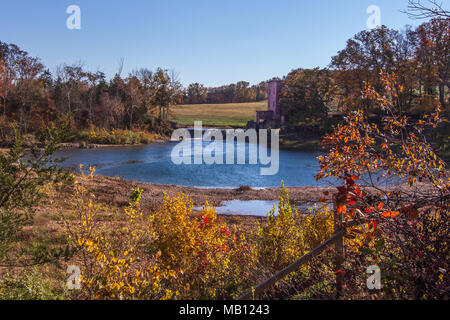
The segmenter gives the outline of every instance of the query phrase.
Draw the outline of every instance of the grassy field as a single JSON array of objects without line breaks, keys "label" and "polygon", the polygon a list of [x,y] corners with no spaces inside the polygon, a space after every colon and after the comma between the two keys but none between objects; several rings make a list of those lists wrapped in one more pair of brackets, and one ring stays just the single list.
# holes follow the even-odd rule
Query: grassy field
[{"label": "grassy field", "polygon": [[267,101],[261,101],[263,102],[245,103],[215,104],[181,105],[172,109],[175,115],[174,121],[177,121],[180,126],[192,126],[195,121],[203,121],[203,126],[222,126],[243,127],[251,120],[256,120],[256,111],[267,110]]}]

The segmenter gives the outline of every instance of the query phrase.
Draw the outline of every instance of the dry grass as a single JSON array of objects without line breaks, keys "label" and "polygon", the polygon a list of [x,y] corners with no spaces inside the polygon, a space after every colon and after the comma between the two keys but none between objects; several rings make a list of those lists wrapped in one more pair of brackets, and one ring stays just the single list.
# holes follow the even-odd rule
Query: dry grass
[{"label": "dry grass", "polygon": [[267,110],[267,101],[261,101],[263,102],[241,103],[219,104],[208,104],[182,105],[178,106],[173,109],[175,116],[174,120],[178,122],[179,125],[192,126],[195,121],[203,121],[203,126],[223,126],[242,127],[246,125],[248,121],[256,119],[256,111]]}]

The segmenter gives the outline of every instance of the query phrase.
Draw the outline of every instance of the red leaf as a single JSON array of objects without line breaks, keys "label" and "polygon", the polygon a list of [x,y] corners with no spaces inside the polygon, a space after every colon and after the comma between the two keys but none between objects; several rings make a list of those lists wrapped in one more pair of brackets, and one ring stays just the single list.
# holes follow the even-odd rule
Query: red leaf
[{"label": "red leaf", "polygon": [[339,270],[335,271],[336,276],[338,274],[339,274],[343,276],[344,274],[345,276],[345,271],[343,270]]}]

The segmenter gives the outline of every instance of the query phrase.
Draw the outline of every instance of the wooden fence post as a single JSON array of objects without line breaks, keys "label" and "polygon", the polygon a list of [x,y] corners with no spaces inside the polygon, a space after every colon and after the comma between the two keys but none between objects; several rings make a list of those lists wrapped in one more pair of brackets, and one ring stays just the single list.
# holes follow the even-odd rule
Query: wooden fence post
[{"label": "wooden fence post", "polygon": [[271,287],[280,280],[284,278],[289,274],[293,272],[298,271],[299,267],[310,261],[315,257],[319,255],[330,246],[335,244],[336,241],[342,239],[342,232],[334,235],[323,243],[305,255],[295,262],[285,268],[270,278],[261,283],[257,286],[252,288],[253,289],[242,296],[237,300],[249,300],[256,299],[260,298],[263,291]]},{"label": "wooden fence post", "polygon": [[342,230],[342,236],[336,241],[335,246],[335,260],[336,282],[336,289],[337,299],[343,296],[343,265],[345,257],[344,239],[346,232],[344,229],[343,218],[343,213],[341,212],[338,213],[338,209],[341,204],[338,202],[334,202],[334,229],[335,235]]}]

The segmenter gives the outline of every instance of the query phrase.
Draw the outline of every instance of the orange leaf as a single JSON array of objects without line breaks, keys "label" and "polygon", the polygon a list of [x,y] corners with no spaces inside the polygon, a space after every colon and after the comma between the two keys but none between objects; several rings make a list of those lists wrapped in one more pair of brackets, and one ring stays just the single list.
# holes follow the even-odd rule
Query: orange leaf
[{"label": "orange leaf", "polygon": [[394,218],[398,216],[399,214],[400,216],[400,212],[394,211],[385,211],[387,212],[383,212],[382,215],[383,218]]},{"label": "orange leaf", "polygon": [[381,211],[383,209],[384,205],[384,203],[382,202],[378,205],[377,209],[378,207],[378,211]]},{"label": "orange leaf", "polygon": [[347,211],[347,207],[345,205],[342,205],[338,206],[337,210],[337,214],[346,214]]}]

